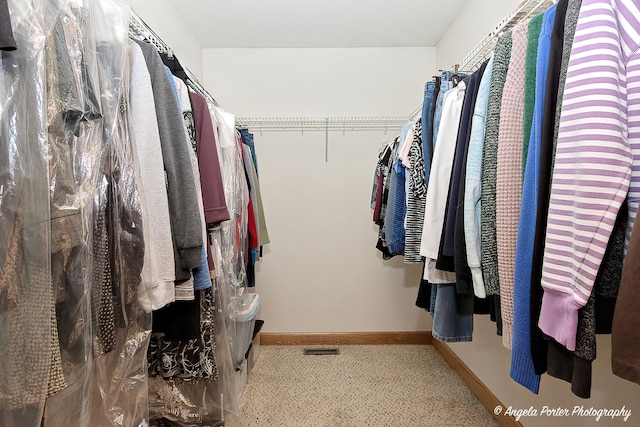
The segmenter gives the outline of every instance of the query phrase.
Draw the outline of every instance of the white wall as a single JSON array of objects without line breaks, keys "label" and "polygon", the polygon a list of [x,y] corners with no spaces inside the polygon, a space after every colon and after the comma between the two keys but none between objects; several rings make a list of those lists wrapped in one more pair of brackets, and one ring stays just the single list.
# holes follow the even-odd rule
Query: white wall
[{"label": "white wall", "polygon": [[[203,65],[202,64],[202,47],[195,36],[177,13],[174,7],[175,2],[168,0],[126,0],[138,14],[151,28],[174,52],[183,66],[188,68],[198,79],[202,78]],[[184,4],[183,7],[189,7]]]},{"label": "white wall", "polygon": [[[495,324],[489,321],[486,316],[474,316],[474,342],[449,344],[454,351],[505,405],[526,410],[531,406],[539,410],[544,406],[569,408],[572,410],[575,405],[583,405],[587,408],[593,407],[597,409],[626,407],[632,409],[633,415],[627,423],[602,419],[598,422],[589,418],[557,418],[539,417],[523,418],[519,421],[526,426],[559,426],[578,425],[585,426],[638,425],[640,418],[640,389],[637,385],[614,376],[611,371],[611,355],[610,336],[597,336],[598,356],[593,365],[593,374],[592,397],[587,400],[577,398],[570,392],[570,385],[563,381],[545,375],[542,380],[539,395],[535,395],[511,380],[509,373],[511,354],[501,343],[501,338],[496,335]],[[520,1],[506,0],[470,0],[464,9],[437,46],[438,68],[449,68],[459,61],[504,17],[515,9]]]},{"label": "white wall", "polygon": [[[257,290],[263,299],[260,317],[265,319],[265,331],[280,332],[409,331],[430,329],[429,315],[414,305],[418,289],[420,266],[405,267],[400,259],[383,261],[375,248],[377,232],[369,205],[373,175],[379,147],[393,135],[381,132],[330,132],[329,162],[325,164],[325,137],[324,132],[255,132],[263,202],[271,240],[257,269]],[[427,48],[367,48],[359,49],[209,49],[204,52],[205,84],[224,107],[242,116],[323,116],[408,115],[420,102],[424,83],[435,70],[435,50]]]},{"label": "white wall", "polygon": [[471,51],[481,39],[487,35],[503,18],[511,14],[521,2],[521,0],[469,0],[437,45],[437,69],[451,70],[455,64],[459,64],[467,53]]},{"label": "white wall", "polygon": [[383,132],[331,133],[329,140],[329,162],[325,164],[325,136],[323,132],[287,132],[256,134],[261,183],[271,242],[257,271],[257,291],[263,298],[261,317],[265,320],[266,331],[289,332],[393,331],[428,330],[427,315],[414,306],[420,270],[419,266],[405,267],[400,259],[383,261],[375,248],[377,232],[371,219],[370,198],[372,181],[378,146],[388,138]]},{"label": "white wall", "polygon": [[242,116],[332,116],[409,115],[421,102],[424,84],[435,71],[435,48],[332,48],[284,49],[204,49],[205,84],[224,107]]}]

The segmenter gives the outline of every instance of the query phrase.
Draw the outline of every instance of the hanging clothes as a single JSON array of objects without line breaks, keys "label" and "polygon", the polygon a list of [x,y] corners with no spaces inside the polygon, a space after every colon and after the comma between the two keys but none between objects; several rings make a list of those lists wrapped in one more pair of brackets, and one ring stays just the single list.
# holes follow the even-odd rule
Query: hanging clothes
[{"label": "hanging clothes", "polygon": [[257,158],[254,140],[254,135],[246,129],[240,129],[240,132],[243,144],[246,144],[250,151],[252,163],[250,166],[251,173],[250,178],[254,183],[256,194],[256,204],[257,209],[255,213],[257,222],[258,239],[260,247],[270,243],[270,240],[266,223],[266,218],[261,194]]},{"label": "hanging clothes", "polygon": [[513,30],[513,39],[512,52],[504,86],[498,140],[496,178],[496,235],[498,267],[503,327],[503,345],[510,349],[513,331],[513,281],[517,230],[522,190],[522,158],[524,106],[524,82],[526,51],[528,35],[528,21],[517,25]]},{"label": "hanging clothes", "polygon": [[426,258],[427,266],[424,277],[431,283],[455,283],[455,275],[437,269],[435,264],[437,259],[440,240],[434,236],[441,236],[444,223],[444,218],[446,207],[446,198],[451,176],[451,171],[460,119],[466,86],[462,81],[457,87],[447,92],[444,98],[441,128],[438,132],[431,171],[429,185],[427,190],[425,218],[423,229],[420,254]]},{"label": "hanging clothes", "polygon": [[409,165],[408,170],[408,182],[406,224],[406,232],[404,254],[404,263],[418,263],[422,261],[420,253],[420,241],[424,219],[425,206],[426,200],[426,187],[424,154],[422,140],[422,121],[420,118],[416,123],[414,127],[413,137],[408,158]]},{"label": "hanging clothes", "polygon": [[546,89],[541,138],[536,224],[531,274],[531,320],[531,351],[535,370],[537,374],[543,374],[547,368],[548,342],[538,325],[543,292],[541,284],[544,241],[546,233],[552,170],[560,118],[561,104],[565,85],[568,63],[582,0],[569,0],[564,18],[560,12],[564,9],[557,9],[556,20],[554,25],[552,42],[550,48],[548,83]]},{"label": "hanging clothes", "polygon": [[[204,207],[201,186],[201,179],[198,162],[196,155],[197,138],[191,139],[194,135],[188,128],[195,128],[193,121],[188,120],[189,114],[192,110],[189,91],[185,83],[177,77],[172,76],[178,95],[178,101],[185,119],[183,123],[183,127],[188,144],[190,161],[196,187],[196,191],[201,222],[201,229],[204,242],[201,253],[201,266],[192,270],[194,282],[193,288],[197,291],[207,289],[212,286],[209,270],[207,255],[208,238],[207,227],[205,220]],[[220,187],[220,193],[224,193]]]},{"label": "hanging clothes", "polygon": [[[0,330],[1,349],[0,367],[4,373],[0,379],[0,423],[7,425],[37,424],[41,418],[50,383],[52,363],[60,363],[59,350],[54,347],[57,343],[50,262],[51,252],[51,234],[48,159],[43,155],[49,151],[46,130],[47,116],[45,106],[38,101],[42,98],[41,88],[46,87],[46,70],[39,65],[44,63],[46,34],[41,26],[42,12],[37,12],[26,5],[14,12],[11,19],[16,23],[14,37],[21,50],[2,54],[2,67],[0,71],[0,92],[2,103],[0,126],[0,233],[0,311],[3,326]],[[51,383],[53,391],[60,389],[65,383]],[[58,375],[61,371],[61,367],[57,365],[53,371]]]},{"label": "hanging clothes", "polygon": [[483,150],[481,201],[481,261],[485,287],[487,295],[499,295],[498,260],[496,234],[496,186],[498,138],[503,92],[511,55],[512,45],[512,32],[508,31],[498,39],[494,55],[494,64],[491,83],[487,116],[487,125]]},{"label": "hanging clothes", "polygon": [[385,224],[387,220],[387,211],[391,181],[391,177],[394,159],[394,153],[400,140],[396,138],[385,145],[380,153],[374,176],[374,184],[372,194],[372,206],[374,210],[373,220],[379,227],[378,239],[376,247],[382,254],[383,259],[389,259],[393,256],[388,247],[385,230]]},{"label": "hanging clothes", "polygon": [[[137,153],[139,159],[144,159],[140,168],[143,187],[149,189],[159,187],[164,181],[164,166],[150,74],[141,49],[138,44],[132,41],[129,45],[130,67],[131,67],[130,82],[131,89],[129,103],[132,120],[131,125]],[[149,237],[148,242],[149,250],[145,255],[145,264],[149,264],[152,283],[143,298],[142,304],[149,310],[157,310],[174,301],[175,301],[175,265],[167,191],[154,191],[146,197],[146,205],[149,212]]]},{"label": "hanging clothes", "polygon": [[[539,390],[540,376],[535,372],[531,351],[530,309],[531,287],[531,263],[534,244],[537,190],[539,171],[539,155],[541,140],[542,116],[544,107],[550,44],[556,13],[556,4],[530,21],[530,35],[538,34],[538,42],[534,43],[530,40],[527,49],[527,70],[529,79],[535,74],[533,105],[531,109],[531,123],[529,133],[525,122],[524,136],[527,141],[522,148],[527,151],[527,158],[524,164],[524,179],[516,248],[514,275],[514,307],[512,353],[510,374],[513,379],[537,394]],[[529,50],[535,50],[535,72],[530,71],[532,56]],[[540,29],[537,31],[537,21],[541,18]],[[528,111],[527,102],[525,102],[525,117]],[[527,101],[532,102],[530,96]]]},{"label": "hanging clothes", "polygon": [[463,217],[467,262],[470,269],[475,297],[486,298],[481,266],[480,261],[480,236],[479,232],[480,224],[480,194],[482,167],[483,160],[482,155],[485,137],[486,121],[489,97],[489,92],[492,76],[494,60],[493,55],[487,64],[479,86],[473,116],[466,166],[464,198],[464,217]]},{"label": "hanging clothes", "polygon": [[182,127],[182,114],[175,97],[172,86],[158,53],[154,47],[147,43],[137,41],[143,52],[151,76],[162,150],[167,180],[167,189],[174,247],[176,274],[176,281],[188,280],[191,276],[190,270],[201,266],[201,252],[202,240],[201,223],[199,217],[196,190],[190,164],[188,147]]},{"label": "hanging clothes", "polygon": [[224,193],[220,168],[220,160],[218,155],[217,142],[214,136],[210,112],[204,97],[193,92],[189,93],[193,110],[195,126],[196,146],[196,151],[198,158],[198,164],[201,177],[202,191],[205,213],[205,219],[208,226],[212,226],[223,221],[229,220],[230,218]]},{"label": "hanging clothes", "polygon": [[635,225],[629,246],[621,280],[619,296],[613,321],[612,334],[612,370],[615,375],[640,384],[640,353],[638,346],[640,339],[638,325],[640,321],[640,314],[636,305],[640,285],[638,270],[638,251],[640,247],[640,239],[639,226]]},{"label": "hanging clothes", "polygon": [[[634,127],[639,115],[633,103],[627,104],[627,99],[640,89],[632,78],[627,82],[626,89],[610,84],[605,72],[626,77],[640,64],[640,56],[635,53],[635,44],[640,44],[640,34],[634,29],[640,26],[614,25],[619,21],[639,23],[640,11],[637,7],[620,9],[616,1],[584,0],[578,20],[574,44],[568,66],[566,87],[578,87],[586,91],[574,97],[568,90],[564,94],[549,208],[549,214],[544,256],[542,285],[544,289],[539,325],[543,331],[571,350],[575,350],[579,308],[586,304],[590,295],[618,212],[625,198],[629,192],[629,217],[627,230],[631,230],[637,211],[636,189],[638,180],[632,170],[633,156],[640,148],[634,134],[627,135],[625,130]],[[601,56],[576,57],[579,46],[575,40],[590,40],[598,34],[594,29],[612,30],[608,38],[613,43],[608,49],[615,59],[605,59]],[[583,120],[576,109],[583,104],[608,112],[604,121]],[[604,97],[594,97],[591,90],[603,90],[615,99],[615,106]],[[581,66],[585,59],[599,64],[598,72]],[[574,245],[571,253],[566,252],[567,239]]]}]

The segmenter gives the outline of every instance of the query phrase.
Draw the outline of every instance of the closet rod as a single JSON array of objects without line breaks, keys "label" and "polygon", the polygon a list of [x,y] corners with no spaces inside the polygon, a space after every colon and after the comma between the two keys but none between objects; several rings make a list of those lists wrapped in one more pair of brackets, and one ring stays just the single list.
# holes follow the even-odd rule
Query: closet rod
[{"label": "closet rod", "polygon": [[[459,69],[472,71],[476,69],[488,58],[495,47],[497,40],[501,34],[529,18],[536,12],[544,10],[556,3],[556,0],[523,0],[516,10],[506,17],[501,20],[498,25],[477,44],[464,58],[459,65]],[[421,104],[410,114],[411,119],[416,119],[423,109]]]},{"label": "closet rod", "polygon": [[465,56],[460,65],[463,70],[475,70],[485,60],[490,56],[500,35],[529,18],[536,12],[545,10],[557,2],[553,0],[524,0],[512,14],[506,17]]},{"label": "closet rod", "polygon": [[[173,51],[150,27],[132,8],[131,12],[129,26],[129,34],[132,38],[149,42],[154,45],[159,52],[168,54],[172,58],[174,54]],[[190,70],[183,66],[185,73],[188,78],[185,83],[193,89],[196,92],[200,94],[215,105],[219,105],[213,97],[204,87]]]}]

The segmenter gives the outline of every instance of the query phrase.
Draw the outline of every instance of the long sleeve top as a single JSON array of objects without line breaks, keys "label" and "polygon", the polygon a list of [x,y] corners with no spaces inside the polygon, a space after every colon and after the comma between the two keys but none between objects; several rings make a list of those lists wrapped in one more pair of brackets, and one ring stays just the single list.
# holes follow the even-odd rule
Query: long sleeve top
[{"label": "long sleeve top", "polygon": [[[141,294],[141,302],[146,309],[156,310],[175,300],[174,279],[175,281],[174,256],[167,193],[164,189],[164,167],[151,80],[142,51],[136,43],[131,42],[129,46],[130,64],[130,92],[129,103],[131,118],[131,127],[137,155],[140,160],[140,177],[145,193],[145,202],[149,218],[148,225],[149,232],[145,234],[145,242],[148,248],[144,254],[144,261],[150,269],[151,285],[147,292]],[[159,187],[159,191],[152,190]]]},{"label": "long sleeve top", "polygon": [[420,255],[420,242],[425,209],[426,193],[425,169],[426,165],[424,161],[422,138],[422,120],[420,119],[415,123],[414,136],[409,153],[410,165],[408,171],[407,178],[409,185],[407,204],[405,249],[404,252],[404,263],[419,263],[423,261]]},{"label": "long sleeve top", "polygon": [[538,325],[543,292],[541,284],[543,255],[546,232],[549,197],[550,193],[553,157],[555,153],[557,130],[559,124],[561,104],[570,52],[582,0],[560,0],[556,9],[556,16],[551,38],[547,84],[545,92],[545,102],[542,120],[537,203],[536,228],[532,258],[531,285],[531,329],[531,350],[536,374],[542,374],[547,370],[548,349],[548,342]]},{"label": "long sleeve top", "polygon": [[438,267],[450,271],[455,271],[454,259],[455,233],[455,225],[457,214],[457,208],[461,186],[461,180],[469,139],[469,125],[473,112],[480,73],[476,72],[465,79],[466,90],[462,108],[453,162],[452,171],[447,199],[447,204],[438,257]]},{"label": "long sleeve top", "polygon": [[184,280],[190,278],[190,269],[201,266],[202,231],[195,184],[189,156],[189,149],[183,127],[183,116],[173,91],[172,84],[167,75],[160,56],[153,46],[144,42],[138,42],[144,55],[151,78],[162,152],[167,184],[167,190],[172,233],[176,249],[176,280]]},{"label": "long sleeve top", "polygon": [[[197,138],[194,133],[195,125],[193,118],[193,114],[189,92],[187,85],[178,77],[172,76],[176,86],[179,104],[183,113],[185,134],[187,138],[190,151],[190,159],[197,191],[199,210],[203,235],[203,242],[208,242],[208,235],[204,212],[204,203],[202,194],[201,181],[197,156]],[[212,284],[210,276],[209,259],[208,251],[210,253],[209,244],[204,244],[202,250],[202,265],[198,268],[192,270],[194,290],[202,290],[210,288]],[[223,188],[219,189],[223,194]]]},{"label": "long sleeve top", "polygon": [[445,216],[446,202],[451,175],[460,118],[466,87],[465,83],[461,82],[457,87],[446,93],[443,103],[443,112],[435,148],[426,200],[425,218],[423,226],[420,254],[427,259],[427,268],[425,268],[425,278],[432,283],[450,283],[455,282],[455,274],[440,271],[435,268]]},{"label": "long sleeve top", "polygon": [[543,12],[532,18],[529,22],[528,41],[526,51],[525,78],[524,126],[523,141],[522,173],[524,175],[528,154],[528,146],[530,141],[531,129],[534,112],[535,97],[537,86],[537,82],[536,78],[537,72],[537,59],[539,39],[543,22]]},{"label": "long sleeve top", "polygon": [[191,91],[189,94],[193,110],[196,138],[196,150],[202,190],[205,220],[208,226],[230,219],[229,213],[227,209],[224,191],[219,158],[214,135],[210,112],[204,97]]},{"label": "long sleeve top", "polygon": [[541,29],[536,47],[537,53],[536,57],[535,86],[533,113],[527,155],[523,185],[523,189],[515,257],[513,334],[511,368],[510,376],[517,382],[526,387],[534,393],[538,393],[540,380],[540,376],[535,372],[531,351],[530,310],[531,266],[535,234],[536,208],[542,123],[551,37],[555,19],[556,5],[552,5],[544,14]]},{"label": "long sleeve top", "polygon": [[486,119],[493,65],[493,56],[487,65],[479,87],[473,115],[470,141],[466,167],[464,205],[464,222],[467,256],[467,261],[471,270],[474,293],[477,298],[486,298],[480,259],[480,209],[481,197],[480,193],[482,181],[482,157],[486,126]]},{"label": "long sleeve top", "polygon": [[392,217],[387,216],[392,223],[387,222],[391,227],[391,233],[387,233],[386,236],[391,254],[401,254],[404,252],[405,240],[405,220],[407,204],[406,201],[406,171],[403,165],[403,157],[405,159],[413,139],[413,123],[409,122],[403,128],[401,142],[403,143],[398,147],[397,160],[394,164],[395,174],[395,193],[393,215]]},{"label": "long sleeve top", "polygon": [[524,87],[525,65],[528,30],[528,22],[522,22],[513,29],[513,48],[504,88],[502,110],[500,121],[497,157],[496,194],[496,229],[499,278],[503,327],[503,346],[511,348],[513,320],[513,285],[516,242],[522,190],[522,158],[524,115]]},{"label": "long sleeve top", "polygon": [[543,331],[571,350],[575,350],[579,309],[586,304],[591,292],[621,205],[629,193],[629,231],[632,227],[636,215],[640,193],[640,167],[633,167],[634,159],[640,159],[640,103],[627,101],[640,97],[640,80],[636,76],[640,69],[640,3],[624,0],[584,0],[580,12],[567,72],[551,191],[543,266],[542,285],[544,289],[539,325]]},{"label": "long sleeve top", "polygon": [[[466,237],[464,231],[464,221],[466,173],[466,166],[468,158],[468,151],[473,121],[473,115],[480,85],[489,61],[487,59],[474,74],[477,78],[474,88],[474,98],[469,110],[466,126],[466,131],[464,151],[461,163],[460,182],[460,187],[457,202],[455,208],[457,211],[454,227],[454,264],[456,276],[456,289],[458,293],[467,294],[465,298],[459,298],[463,301],[474,300],[473,280],[471,270],[468,264],[468,258],[466,250]],[[463,105],[463,115],[465,114]]]},{"label": "long sleeve top", "polygon": [[498,39],[494,53],[494,61],[487,115],[487,124],[483,149],[481,200],[481,261],[485,287],[487,296],[499,294],[498,262],[496,234],[496,183],[498,138],[503,92],[512,49],[512,32],[508,31]]}]

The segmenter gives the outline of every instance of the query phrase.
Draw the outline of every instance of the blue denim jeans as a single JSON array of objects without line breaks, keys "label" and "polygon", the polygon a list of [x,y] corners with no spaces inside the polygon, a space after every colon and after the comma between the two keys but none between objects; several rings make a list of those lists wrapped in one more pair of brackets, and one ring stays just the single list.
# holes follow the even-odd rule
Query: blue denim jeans
[{"label": "blue denim jeans", "polygon": [[241,139],[242,137],[242,142],[247,145],[250,149],[254,165],[256,169],[256,173],[258,172],[257,157],[256,159],[254,140],[254,134],[250,133],[248,129],[240,129]]},{"label": "blue denim jeans", "polygon": [[453,84],[451,80],[453,73],[449,71],[444,71],[441,76],[441,84],[440,91],[438,95],[436,105],[436,109],[434,114],[433,127],[433,139],[432,143],[435,147],[436,140],[442,115],[442,106],[444,98],[445,93],[449,90],[453,88]]},{"label": "blue denim jeans", "polygon": [[432,140],[432,125],[433,127],[432,118],[433,99],[435,92],[435,87],[436,83],[432,81],[425,83],[423,106],[422,111],[422,142],[425,171],[426,184],[428,185],[429,179],[433,145]]},{"label": "blue denim jeans", "polygon": [[433,318],[432,335],[441,342],[467,342],[472,340],[474,299],[473,294],[459,294],[457,293],[455,284],[436,285],[434,284],[431,291],[431,305],[430,310]]}]

